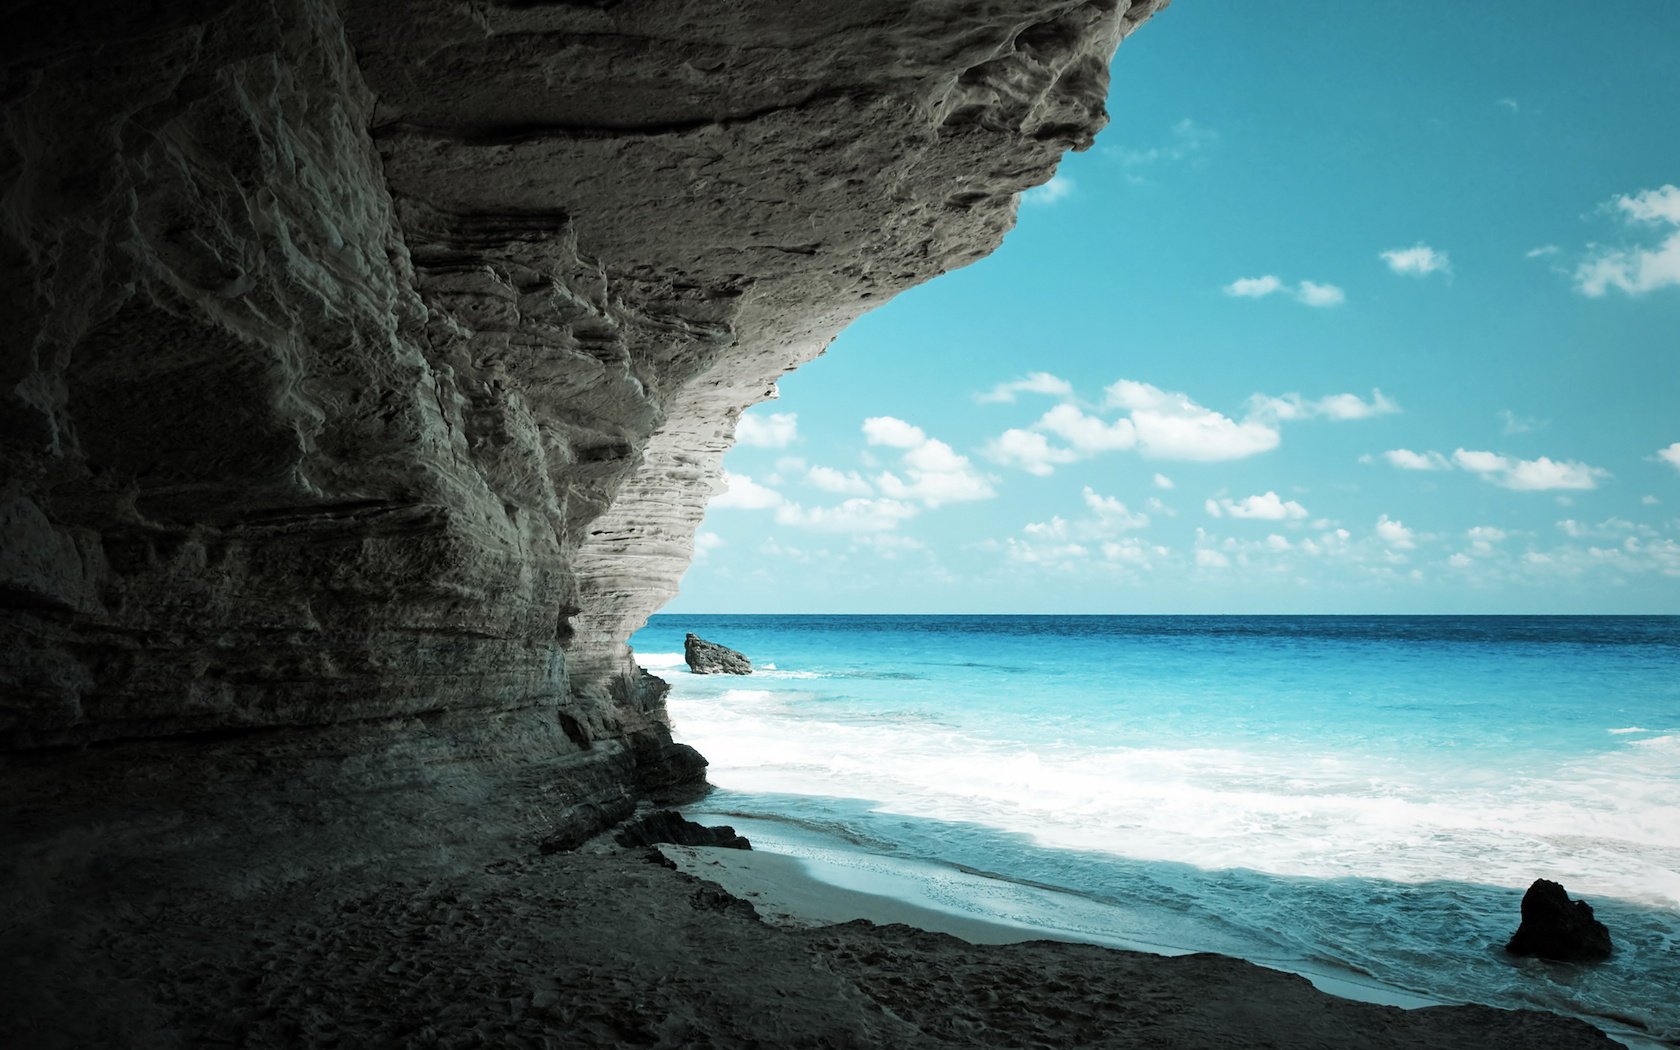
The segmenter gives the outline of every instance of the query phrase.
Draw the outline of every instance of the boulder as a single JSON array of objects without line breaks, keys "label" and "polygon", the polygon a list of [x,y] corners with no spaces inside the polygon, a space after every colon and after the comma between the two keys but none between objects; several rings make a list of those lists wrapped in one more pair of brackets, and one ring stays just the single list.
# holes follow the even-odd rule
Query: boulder
[{"label": "boulder", "polygon": [[750,841],[728,826],[710,827],[688,820],[673,810],[658,810],[627,824],[614,837],[620,845],[628,847],[647,846],[663,843],[691,846],[714,846],[746,850],[751,850]]},{"label": "boulder", "polygon": [[692,633],[687,633],[685,640],[685,660],[691,671],[697,674],[711,674],[720,673],[746,675],[752,672],[751,662],[746,656],[732,649],[705,640]]},{"label": "boulder", "polygon": [[1584,901],[1571,901],[1561,884],[1540,878],[1526,891],[1521,904],[1521,924],[1506,946],[1507,952],[1516,955],[1532,955],[1555,961],[1598,961],[1609,957],[1613,948],[1607,927],[1595,918],[1592,907]]}]

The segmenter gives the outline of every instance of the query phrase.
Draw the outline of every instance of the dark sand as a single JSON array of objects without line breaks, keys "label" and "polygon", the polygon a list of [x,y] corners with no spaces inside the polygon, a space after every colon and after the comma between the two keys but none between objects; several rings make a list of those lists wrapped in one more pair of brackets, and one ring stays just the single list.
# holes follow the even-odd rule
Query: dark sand
[{"label": "dark sand", "polygon": [[[780,871],[779,926],[758,919],[753,906],[677,869],[656,852],[605,850],[564,855],[454,856],[428,877],[290,879],[222,892],[139,885],[0,929],[0,1043],[7,1046],[682,1047],[888,1046],[1321,1047],[1556,1048],[1616,1046],[1584,1023],[1543,1014],[1460,1006],[1407,1010],[1326,996],[1302,978],[1216,955],[1159,956],[1056,941],[979,945],[944,933],[862,921],[806,928],[789,921],[788,894],[820,902],[830,891]],[[1011,939],[1020,930],[959,929],[974,940]],[[903,917],[939,923],[911,909]]]}]

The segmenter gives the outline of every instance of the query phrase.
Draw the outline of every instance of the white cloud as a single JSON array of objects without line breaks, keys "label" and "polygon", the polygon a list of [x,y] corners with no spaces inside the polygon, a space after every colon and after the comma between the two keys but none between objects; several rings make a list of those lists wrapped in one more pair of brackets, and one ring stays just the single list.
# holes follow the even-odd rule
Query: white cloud
[{"label": "white cloud", "polygon": [[1351,393],[1333,394],[1314,400],[1304,399],[1299,393],[1291,393],[1280,396],[1254,395],[1249,402],[1249,417],[1285,421],[1291,421],[1319,417],[1337,421],[1356,420],[1400,412],[1399,406],[1378,389],[1373,389],[1372,399],[1368,402]]},{"label": "white cloud", "polygon": [[1426,471],[1450,469],[1451,464],[1446,457],[1434,451],[1420,453],[1404,448],[1385,451],[1382,455],[1392,466],[1405,470]]},{"label": "white cloud", "polygon": [[1030,536],[1041,538],[1054,539],[1066,538],[1068,531],[1068,522],[1059,516],[1053,516],[1049,522],[1030,523],[1023,527],[1023,532]]},{"label": "white cloud", "polygon": [[1461,467],[1497,485],[1517,491],[1586,490],[1597,488],[1598,479],[1611,476],[1607,470],[1572,461],[1555,461],[1543,456],[1533,460],[1523,460],[1486,451],[1460,449],[1454,451],[1453,461]]},{"label": "white cloud", "polygon": [[1670,184],[1655,190],[1646,190],[1636,194],[1619,196],[1614,203],[1617,209],[1627,218],[1632,221],[1650,224],[1680,225],[1680,187]]},{"label": "white cloud", "polygon": [[1379,519],[1375,528],[1377,536],[1392,549],[1405,550],[1413,549],[1416,545],[1414,532],[1398,520],[1392,519],[1384,513]]},{"label": "white cloud", "polygon": [[831,532],[874,532],[894,529],[903,521],[916,515],[919,509],[911,503],[892,499],[852,498],[832,507],[804,508],[797,504],[784,503],[776,509],[775,520],[780,524]]},{"label": "white cloud", "polygon": [[807,472],[805,478],[808,483],[821,490],[841,495],[856,496],[867,496],[874,492],[868,481],[855,472],[844,472],[825,466],[813,466]]},{"label": "white cloud", "polygon": [[1239,278],[1223,288],[1227,295],[1246,298],[1261,298],[1282,290],[1284,286],[1281,280],[1272,274],[1256,278]]},{"label": "white cloud", "polygon": [[1658,450],[1655,454],[1656,458],[1680,470],[1680,442],[1675,442],[1665,448]]},{"label": "white cloud", "polygon": [[1138,168],[1162,162],[1172,162],[1186,159],[1201,151],[1217,139],[1217,132],[1197,124],[1187,116],[1175,123],[1170,130],[1170,140],[1164,145],[1145,148],[1137,148],[1120,146],[1103,148],[1102,153],[1115,159],[1128,168]]},{"label": "white cloud", "polygon": [[1532,259],[1550,257],[1561,253],[1562,249],[1558,245],[1552,244],[1548,244],[1531,249],[1525,253],[1525,258]]},{"label": "white cloud", "polygon": [[[1352,393],[1333,394],[1315,400],[1293,393],[1279,397],[1257,394],[1248,399],[1246,415],[1239,421],[1197,403],[1185,394],[1166,391],[1147,383],[1122,379],[1106,387],[1104,408],[1121,410],[1121,417],[1109,421],[1068,401],[1046,411],[1029,429],[1011,428],[985,446],[986,457],[1040,476],[1053,474],[1056,466],[1108,452],[1135,449],[1152,459],[1212,462],[1240,459],[1273,449],[1280,443],[1279,422],[1314,418],[1354,420],[1400,411],[1397,405],[1377,389],[1368,401]],[[1155,474],[1154,485],[1169,490],[1174,482],[1163,474]],[[1002,387],[986,397],[1008,392]]]},{"label": "white cloud", "polygon": [[1046,476],[1053,473],[1055,466],[1076,461],[1079,457],[1073,451],[1052,446],[1043,434],[1018,428],[1011,428],[987,444],[983,450],[987,457],[1000,464],[1017,467],[1037,476]]},{"label": "white cloud", "polygon": [[717,533],[708,531],[701,531],[696,534],[694,546],[696,558],[701,558],[706,556],[712,551],[726,545],[726,541]]},{"label": "white cloud", "polygon": [[713,507],[744,509],[765,509],[778,506],[784,502],[782,496],[773,490],[754,481],[750,476],[734,474],[725,471],[723,475],[725,491],[711,500],[708,506]]},{"label": "white cloud", "polygon": [[1225,515],[1241,519],[1278,520],[1299,520],[1309,516],[1309,512],[1297,501],[1285,501],[1274,491],[1269,491],[1262,495],[1253,495],[1237,501],[1226,498],[1206,501],[1204,505],[1208,513],[1216,518]]},{"label": "white cloud", "polygon": [[1026,190],[1021,197],[1022,203],[1026,205],[1052,205],[1063,200],[1075,192],[1076,186],[1071,178],[1059,172],[1043,184]]},{"label": "white cloud", "polygon": [[1528,433],[1545,426],[1548,421],[1520,417],[1510,410],[1506,409],[1499,412],[1503,425],[1502,429],[1504,434],[1509,435]]},{"label": "white cloud", "polygon": [[1649,506],[1655,506],[1661,503],[1660,499],[1653,495],[1647,494],[1642,497],[1641,501],[1642,505]]},{"label": "white cloud", "polygon": [[1395,274],[1420,277],[1436,273],[1451,274],[1451,265],[1448,253],[1438,250],[1420,242],[1411,248],[1393,249],[1381,252],[1380,257]]},{"label": "white cloud", "polygon": [[917,501],[929,507],[937,507],[941,504],[990,498],[996,494],[987,478],[975,470],[967,457],[957,453],[945,442],[928,437],[920,428],[893,417],[870,417],[862,426],[869,443],[902,449],[901,464],[905,477],[889,470],[876,476],[873,481],[883,495],[892,499]]},{"label": "white cloud", "polygon": [[1496,105],[1506,109],[1512,113],[1516,113],[1520,112],[1520,108],[1519,103],[1514,98],[1504,97],[1496,100]]},{"label": "white cloud", "polygon": [[1085,560],[1090,552],[1085,546],[1076,543],[1058,544],[1038,544],[1010,538],[1004,541],[1005,553],[1010,560],[1026,564],[1040,564],[1062,569],[1070,569],[1074,567],[1072,563]]},{"label": "white cloud", "polygon": [[752,447],[785,448],[797,438],[797,413],[776,413],[761,417],[747,414],[741,416],[737,425],[736,440],[738,444]]},{"label": "white cloud", "polygon": [[1108,404],[1129,411],[1139,450],[1152,458],[1210,462],[1245,458],[1275,448],[1280,439],[1277,429],[1252,419],[1241,423],[1201,406],[1182,394],[1166,392],[1149,384],[1121,379],[1106,389]]},{"label": "white cloud", "polygon": [[1030,393],[1063,398],[1071,397],[1073,393],[1072,385],[1067,381],[1046,372],[1033,372],[1022,378],[997,384],[989,391],[975,395],[975,400],[980,403],[1014,403],[1019,393]]},{"label": "white cloud", "polygon": [[1471,553],[1481,556],[1486,556],[1494,553],[1497,545],[1503,542],[1509,536],[1504,530],[1490,526],[1477,526],[1467,530],[1466,535],[1471,545]]},{"label": "white cloud", "polygon": [[1322,284],[1303,279],[1298,286],[1296,296],[1303,304],[1314,307],[1329,307],[1339,305],[1345,301],[1345,295],[1342,289],[1332,284]]},{"label": "white cloud", "polygon": [[868,417],[861,426],[867,442],[871,445],[880,445],[904,449],[913,448],[927,441],[927,435],[919,428],[893,416]]},{"label": "white cloud", "polygon": [[1137,432],[1131,419],[1122,418],[1108,424],[1096,416],[1087,415],[1073,405],[1063,404],[1050,409],[1035,425],[1038,430],[1047,431],[1061,438],[1079,455],[1087,457],[1103,452],[1129,449],[1137,444]]},{"label": "white cloud", "polygon": [[1292,288],[1275,275],[1268,274],[1258,277],[1239,278],[1222,288],[1226,295],[1242,298],[1262,298],[1277,293],[1287,294],[1306,305],[1316,307],[1325,307],[1337,305],[1345,301],[1344,291],[1335,285],[1304,280]]},{"label": "white cloud", "polygon": [[1206,548],[1198,548],[1195,553],[1195,561],[1197,566],[1203,568],[1224,568],[1230,566],[1230,559],[1224,554],[1218,551]]},{"label": "white cloud", "polygon": [[[1629,295],[1641,295],[1660,288],[1680,285],[1680,228],[1676,228],[1654,247],[1595,248],[1577,266],[1574,276],[1577,289],[1591,298],[1603,297],[1612,286]],[[1680,187],[1670,184],[1655,189],[1617,197],[1611,204],[1624,221],[1648,225],[1680,227]]]},{"label": "white cloud", "polygon": [[1150,520],[1146,514],[1131,512],[1123,502],[1115,498],[1100,495],[1089,486],[1084,486],[1082,494],[1086,506],[1092,510],[1101,525],[1109,529],[1130,529],[1141,528],[1148,525]]}]

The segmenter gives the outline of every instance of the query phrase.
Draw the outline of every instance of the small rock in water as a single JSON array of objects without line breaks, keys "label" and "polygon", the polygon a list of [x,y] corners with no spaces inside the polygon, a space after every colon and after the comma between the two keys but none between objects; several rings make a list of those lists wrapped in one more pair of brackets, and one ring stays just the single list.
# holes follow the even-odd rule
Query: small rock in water
[{"label": "small rock in water", "polygon": [[739,652],[705,640],[692,633],[687,633],[685,640],[685,661],[692,672],[698,674],[722,673],[743,675],[750,674],[752,670],[750,660]]},{"label": "small rock in water", "polygon": [[1533,955],[1555,961],[1598,961],[1609,957],[1612,951],[1611,939],[1606,926],[1595,918],[1591,906],[1584,901],[1571,901],[1562,885],[1541,878],[1535,881],[1525,894],[1521,904],[1521,923],[1506,947],[1507,952],[1518,955]]}]

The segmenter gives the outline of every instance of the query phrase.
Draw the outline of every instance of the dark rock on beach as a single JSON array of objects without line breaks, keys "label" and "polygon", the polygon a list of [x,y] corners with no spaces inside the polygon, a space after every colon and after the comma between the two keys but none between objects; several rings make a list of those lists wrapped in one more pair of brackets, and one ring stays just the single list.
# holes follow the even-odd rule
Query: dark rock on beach
[{"label": "dark rock on beach", "polygon": [[626,847],[649,846],[662,843],[690,846],[711,846],[747,850],[751,849],[750,841],[728,826],[707,826],[688,820],[673,810],[658,810],[629,823],[615,834],[615,841]]},{"label": "dark rock on beach", "polygon": [[1521,924],[1505,948],[1509,953],[1558,961],[1589,962],[1607,959],[1614,948],[1607,927],[1595,918],[1592,907],[1584,901],[1571,901],[1562,884],[1541,879],[1535,881],[1524,895],[1521,905]]},{"label": "dark rock on beach", "polygon": [[685,640],[685,661],[692,672],[698,674],[711,674],[720,673],[746,675],[752,672],[751,662],[746,656],[732,649],[705,640],[692,633],[687,633]]}]

